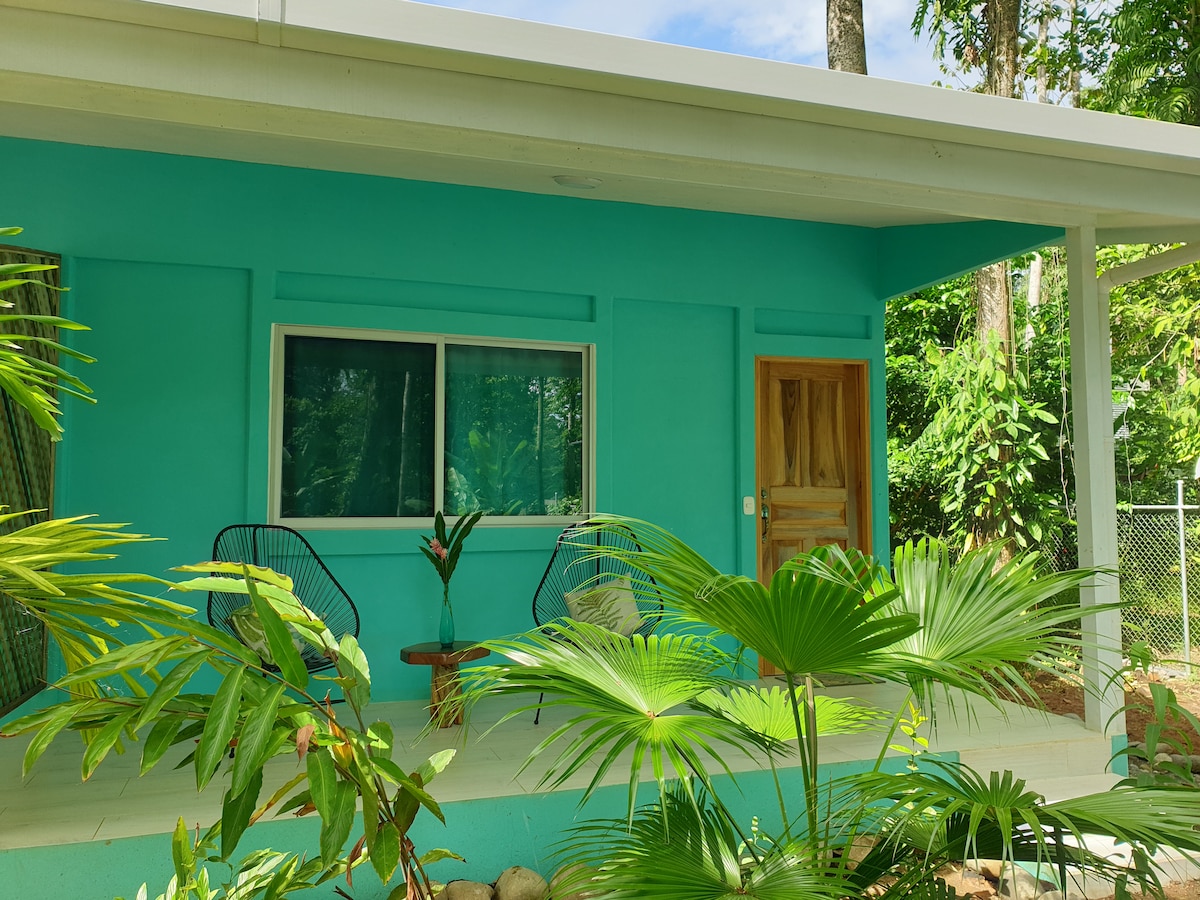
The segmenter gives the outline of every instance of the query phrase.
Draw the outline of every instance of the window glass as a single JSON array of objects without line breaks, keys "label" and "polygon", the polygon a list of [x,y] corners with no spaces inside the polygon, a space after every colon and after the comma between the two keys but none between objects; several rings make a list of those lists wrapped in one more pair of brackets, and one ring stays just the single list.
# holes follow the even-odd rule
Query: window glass
[{"label": "window glass", "polygon": [[365,340],[290,335],[285,336],[280,516],[284,518],[333,517],[429,517],[434,511],[436,344]]},{"label": "window glass", "polygon": [[381,333],[401,340],[381,340],[364,331],[298,329],[281,333],[282,376],[275,402],[281,403],[281,447],[277,447],[272,478],[278,489],[278,515],[281,520],[302,520],[429,519],[438,509],[453,517],[480,511],[489,516],[575,518],[587,513],[590,484],[586,469],[591,437],[587,395],[587,349],[582,346],[494,346],[422,334]]},{"label": "window glass", "polygon": [[481,511],[494,516],[565,516],[581,514],[583,506],[583,354],[571,351],[447,344],[445,351],[446,405],[445,424],[445,511],[451,516]]}]

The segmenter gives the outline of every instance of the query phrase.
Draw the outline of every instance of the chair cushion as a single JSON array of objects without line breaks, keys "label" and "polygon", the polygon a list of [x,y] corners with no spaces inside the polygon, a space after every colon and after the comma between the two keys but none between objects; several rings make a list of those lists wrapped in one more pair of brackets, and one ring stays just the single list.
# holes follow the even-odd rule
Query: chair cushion
[{"label": "chair cushion", "polygon": [[[256,653],[264,663],[274,666],[275,663],[265,636],[263,625],[252,604],[247,604],[232,611],[227,618],[228,623],[240,640]],[[293,643],[298,653],[303,652],[304,642],[294,627],[288,624]]]},{"label": "chair cushion", "polygon": [[643,624],[633,591],[629,576],[622,576],[599,583],[589,585],[563,595],[571,618],[602,627],[629,638]]}]

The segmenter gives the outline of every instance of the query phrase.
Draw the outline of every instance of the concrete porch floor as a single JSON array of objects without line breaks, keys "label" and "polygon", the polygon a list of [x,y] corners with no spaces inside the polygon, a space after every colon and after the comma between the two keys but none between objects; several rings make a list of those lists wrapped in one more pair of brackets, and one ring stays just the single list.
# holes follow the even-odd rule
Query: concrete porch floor
[{"label": "concrete porch floor", "polygon": [[[28,741],[24,738],[0,740],[0,850],[58,845],[169,833],[179,817],[206,827],[218,819],[226,775],[216,777],[203,794],[196,794],[193,770],[171,768],[188,751],[178,748],[145,777],[138,777],[139,745],[122,755],[111,754],[86,784],[80,781],[81,744],[75,735],[61,735],[38,761],[28,779],[20,778],[21,762]],[[1106,772],[1111,742],[1076,720],[1047,715],[1008,703],[1001,712],[974,698],[938,708],[938,727],[930,737],[930,750],[954,754],[979,771],[1011,769],[1049,799],[1105,790],[1117,777]],[[368,721],[388,720],[397,735],[396,760],[408,769],[444,747],[458,747],[457,757],[430,787],[439,803],[530,795],[547,790],[538,786],[541,768],[516,774],[528,753],[568,716],[564,709],[547,709],[536,727],[531,714],[519,716],[485,734],[516,703],[507,699],[488,701],[477,709],[468,727],[453,727],[420,737],[427,719],[423,701],[379,703],[369,709]],[[822,765],[874,760],[884,737],[881,733],[822,738]],[[893,684],[861,684],[823,689],[829,695],[854,697],[885,710],[899,708],[907,690]],[[295,756],[283,756],[269,762],[263,796],[301,770]],[[757,762],[732,749],[725,761],[735,773],[761,768]],[[628,767],[614,766],[603,782],[616,785],[628,781]],[[584,787],[596,769],[578,772],[560,790]]]}]

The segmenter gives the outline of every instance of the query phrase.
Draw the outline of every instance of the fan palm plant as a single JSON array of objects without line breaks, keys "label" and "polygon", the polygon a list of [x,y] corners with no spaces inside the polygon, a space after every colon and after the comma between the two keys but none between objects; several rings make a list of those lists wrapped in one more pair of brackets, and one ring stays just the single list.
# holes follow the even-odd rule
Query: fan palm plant
[{"label": "fan palm plant", "polygon": [[[639,535],[637,545],[623,549],[591,547],[589,553],[616,555],[668,601],[667,618],[686,634],[617,639],[592,626],[563,619],[550,629],[488,644],[509,663],[476,669],[467,676],[466,709],[491,694],[529,695],[531,702],[510,714],[521,715],[535,707],[534,693],[567,710],[567,720],[535,749],[526,766],[542,761],[551,786],[590,764],[596,772],[583,801],[612,767],[629,764],[628,808],[624,819],[587,822],[561,844],[563,861],[575,865],[569,884],[615,898],[653,896],[667,900],[714,900],[737,897],[798,899],[857,896],[885,875],[883,896],[939,896],[935,872],[947,863],[977,857],[1040,861],[1061,874],[1092,873],[1156,884],[1153,865],[1121,869],[1085,849],[1088,837],[1098,834],[1128,843],[1143,861],[1159,846],[1199,850],[1200,792],[1131,788],[1050,804],[1009,773],[980,775],[956,763],[924,759],[912,770],[889,772],[883,758],[905,711],[970,694],[1000,707],[1006,697],[1035,697],[1023,673],[1029,666],[1073,676],[1062,660],[1077,654],[1080,640],[1063,627],[1081,615],[1077,604],[1054,600],[1092,572],[1043,573],[1032,555],[1002,563],[999,548],[983,547],[952,563],[947,548],[931,540],[898,548],[889,572],[861,553],[825,547],[784,564],[766,586],[744,576],[721,574],[671,532],[641,521],[598,516],[594,528],[622,525]],[[711,772],[728,772],[722,753],[754,754],[769,761],[779,804],[779,833],[768,836],[731,813]],[[893,719],[851,701],[814,695],[820,673],[863,674],[908,685],[911,694]],[[819,772],[821,737],[872,728],[882,731],[881,752],[871,771],[830,780]],[[766,691],[733,680],[740,658],[717,645],[724,634],[780,669],[785,687]],[[802,786],[793,798],[775,765],[779,755],[797,753]],[[646,772],[658,785],[658,802],[639,807],[635,789]]]}]

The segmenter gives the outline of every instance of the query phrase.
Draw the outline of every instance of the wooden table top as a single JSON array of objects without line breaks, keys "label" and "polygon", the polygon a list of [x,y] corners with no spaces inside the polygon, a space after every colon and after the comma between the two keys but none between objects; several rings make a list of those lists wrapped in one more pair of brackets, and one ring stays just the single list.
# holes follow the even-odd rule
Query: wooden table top
[{"label": "wooden table top", "polygon": [[434,641],[407,646],[401,649],[400,654],[402,662],[414,665],[452,665],[480,659],[488,655],[489,651],[472,641],[455,641],[452,648],[444,648],[440,642]]}]

